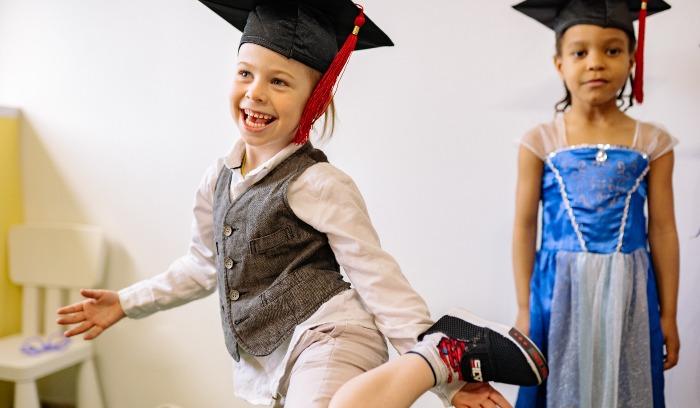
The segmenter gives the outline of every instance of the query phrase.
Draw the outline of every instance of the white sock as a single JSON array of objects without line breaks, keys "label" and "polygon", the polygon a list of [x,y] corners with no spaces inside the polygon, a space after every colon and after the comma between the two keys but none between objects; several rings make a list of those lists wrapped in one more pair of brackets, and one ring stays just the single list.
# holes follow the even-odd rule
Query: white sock
[{"label": "white sock", "polygon": [[453,372],[450,377],[450,370],[440,356],[438,348],[439,342],[446,336],[443,334],[438,332],[424,336],[422,340],[415,344],[413,348],[410,351],[421,355],[431,367],[435,377],[436,385],[445,384],[451,376],[453,380],[458,379],[458,374]]}]

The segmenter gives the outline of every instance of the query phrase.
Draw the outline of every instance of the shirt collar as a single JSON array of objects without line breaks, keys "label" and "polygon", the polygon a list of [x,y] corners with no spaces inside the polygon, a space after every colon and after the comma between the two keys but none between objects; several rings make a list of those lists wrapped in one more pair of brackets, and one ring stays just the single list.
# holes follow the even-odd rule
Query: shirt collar
[{"label": "shirt collar", "polygon": [[[246,176],[253,176],[263,171],[267,171],[271,170],[303,146],[295,143],[290,143],[272,157],[256,168],[247,173]],[[224,160],[224,164],[231,170],[236,170],[240,171],[245,150],[245,144],[242,139],[238,139],[229,153]]]}]

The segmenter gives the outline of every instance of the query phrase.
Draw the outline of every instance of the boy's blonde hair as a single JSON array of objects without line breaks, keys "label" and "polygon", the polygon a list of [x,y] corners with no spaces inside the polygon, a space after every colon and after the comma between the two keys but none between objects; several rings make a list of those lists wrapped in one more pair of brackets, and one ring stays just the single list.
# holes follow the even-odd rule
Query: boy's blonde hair
[{"label": "boy's blonde hair", "polygon": [[334,131],[336,118],[336,110],[333,98],[331,100],[322,118],[323,126],[317,134],[317,138],[318,142],[325,142],[329,140],[332,136]]}]

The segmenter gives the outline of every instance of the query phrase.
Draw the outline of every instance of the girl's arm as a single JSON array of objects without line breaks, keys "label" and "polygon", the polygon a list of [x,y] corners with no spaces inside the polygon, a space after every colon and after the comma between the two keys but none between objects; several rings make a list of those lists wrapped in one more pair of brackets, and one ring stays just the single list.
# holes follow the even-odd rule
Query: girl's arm
[{"label": "girl's arm", "polygon": [[541,180],[543,169],[542,160],[526,147],[520,146],[518,160],[518,172],[515,205],[515,215],[512,248],[512,259],[518,311],[516,327],[525,334],[529,334],[529,309],[530,281],[535,259],[538,213],[541,190]]},{"label": "girl's arm", "polygon": [[674,210],[672,178],[674,155],[672,151],[651,162],[648,178],[648,185],[649,241],[654,268],[659,291],[661,314],[661,324],[666,348],[665,369],[669,369],[677,364],[680,344],[676,320],[677,303],[679,279],[679,249]]}]

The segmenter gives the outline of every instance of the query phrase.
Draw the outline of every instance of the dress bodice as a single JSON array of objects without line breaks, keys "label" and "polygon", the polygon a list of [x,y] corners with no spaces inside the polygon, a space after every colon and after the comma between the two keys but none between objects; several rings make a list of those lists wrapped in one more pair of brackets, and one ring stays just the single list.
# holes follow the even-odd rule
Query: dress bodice
[{"label": "dress bodice", "polygon": [[605,145],[583,145],[559,149],[548,154],[544,162],[544,171],[542,181],[542,237],[541,248],[552,250],[577,251],[604,253],[620,252],[627,253],[646,246],[647,238],[645,208],[647,193],[646,175],[649,169],[649,159],[646,153],[626,147]]}]

